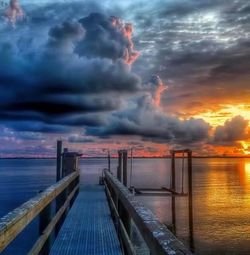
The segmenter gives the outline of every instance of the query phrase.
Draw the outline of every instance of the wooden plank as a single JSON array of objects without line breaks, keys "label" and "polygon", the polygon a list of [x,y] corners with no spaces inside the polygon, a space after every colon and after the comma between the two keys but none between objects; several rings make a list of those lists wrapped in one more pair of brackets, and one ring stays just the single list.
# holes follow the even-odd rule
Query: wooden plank
[{"label": "wooden plank", "polygon": [[140,202],[135,199],[135,196],[130,193],[128,189],[117,180],[112,174],[105,170],[105,176],[108,183],[114,190],[120,201],[131,217],[135,223],[141,234],[148,246],[152,255],[175,255],[192,254],[164,225],[157,219],[153,213]]},{"label": "wooden plank", "polygon": [[53,200],[66,188],[68,187],[70,183],[76,179],[80,173],[74,172],[57,183],[51,186],[43,192],[34,198],[31,199],[5,216],[0,219],[0,252],[4,250],[10,242],[14,240],[19,233],[48,205]]},{"label": "wooden plank", "polygon": [[33,247],[28,254],[29,255],[38,255],[41,250],[52,232],[58,222],[62,216],[63,214],[69,206],[70,204],[70,202],[79,188],[79,185],[77,185],[72,192],[71,192],[63,206],[60,209],[56,214],[49,224],[45,229],[43,232],[43,233],[33,246]]}]

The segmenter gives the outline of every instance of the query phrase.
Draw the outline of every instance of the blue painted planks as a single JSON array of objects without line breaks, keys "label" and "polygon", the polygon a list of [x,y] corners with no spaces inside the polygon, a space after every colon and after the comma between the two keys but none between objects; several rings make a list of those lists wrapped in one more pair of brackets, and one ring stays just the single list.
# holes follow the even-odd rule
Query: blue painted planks
[{"label": "blue painted planks", "polygon": [[86,186],[82,188],[69,213],[68,214],[49,255],[88,255],[121,255],[122,253],[116,232],[110,214],[110,212],[103,186],[99,186]]}]

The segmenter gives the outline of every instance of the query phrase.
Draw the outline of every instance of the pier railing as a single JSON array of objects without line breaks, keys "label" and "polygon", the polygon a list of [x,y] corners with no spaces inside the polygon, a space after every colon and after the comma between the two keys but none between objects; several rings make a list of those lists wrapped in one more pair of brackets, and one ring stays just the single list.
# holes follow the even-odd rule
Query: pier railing
[{"label": "pier railing", "polygon": [[[58,182],[17,208],[0,219],[0,254],[37,216],[39,216],[39,233],[40,235],[28,254],[31,255],[40,254],[49,254],[51,236],[54,230],[56,235],[57,234],[68,210],[72,205],[79,191],[79,172],[73,172]],[[53,204],[55,202],[55,208],[53,211]]]},{"label": "pier railing", "polygon": [[136,200],[134,195],[115,177],[107,170],[104,170],[104,182],[107,195],[111,210],[111,213],[118,231],[117,231],[123,245],[126,254],[132,255],[137,253],[131,240],[132,226],[131,222],[133,222],[140,233],[146,244],[150,254],[154,255],[187,254],[192,254],[167,228],[166,226],[159,222],[153,213],[140,202]]}]

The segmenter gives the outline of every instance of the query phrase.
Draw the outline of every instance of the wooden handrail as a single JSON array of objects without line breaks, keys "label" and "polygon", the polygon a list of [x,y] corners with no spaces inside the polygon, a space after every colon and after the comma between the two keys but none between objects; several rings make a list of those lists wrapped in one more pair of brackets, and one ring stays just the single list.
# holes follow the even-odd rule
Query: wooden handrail
[{"label": "wooden handrail", "polygon": [[56,225],[59,221],[63,214],[67,209],[70,203],[71,199],[72,199],[79,188],[79,185],[77,185],[72,192],[71,192],[63,206],[60,209],[56,214],[49,224],[43,232],[43,233],[33,246],[28,255],[38,255],[41,250],[52,232]]},{"label": "wooden handrail", "polygon": [[136,226],[147,245],[151,253],[149,254],[160,255],[165,255],[176,254],[174,255],[184,254],[188,255],[192,254],[167,228],[165,225],[160,222],[153,213],[140,202],[136,200],[134,195],[120,182],[108,171],[104,169],[105,181],[110,190],[114,192],[111,195],[117,197],[113,200],[117,201],[116,205],[121,204],[123,209],[129,216],[134,222]]},{"label": "wooden handrail", "polygon": [[27,225],[40,213],[54,200],[75,181],[78,182],[79,174],[78,172],[74,172],[64,178],[60,181],[50,187],[35,197],[31,199],[5,216],[0,219],[0,253],[16,238],[18,234],[22,232]]}]

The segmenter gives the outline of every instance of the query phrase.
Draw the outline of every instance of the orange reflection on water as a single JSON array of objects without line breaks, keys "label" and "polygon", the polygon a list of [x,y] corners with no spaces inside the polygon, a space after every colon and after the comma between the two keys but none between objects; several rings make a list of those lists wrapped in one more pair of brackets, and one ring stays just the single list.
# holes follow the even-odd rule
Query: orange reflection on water
[{"label": "orange reflection on water", "polygon": [[245,162],[245,176],[250,183],[250,162]]}]

